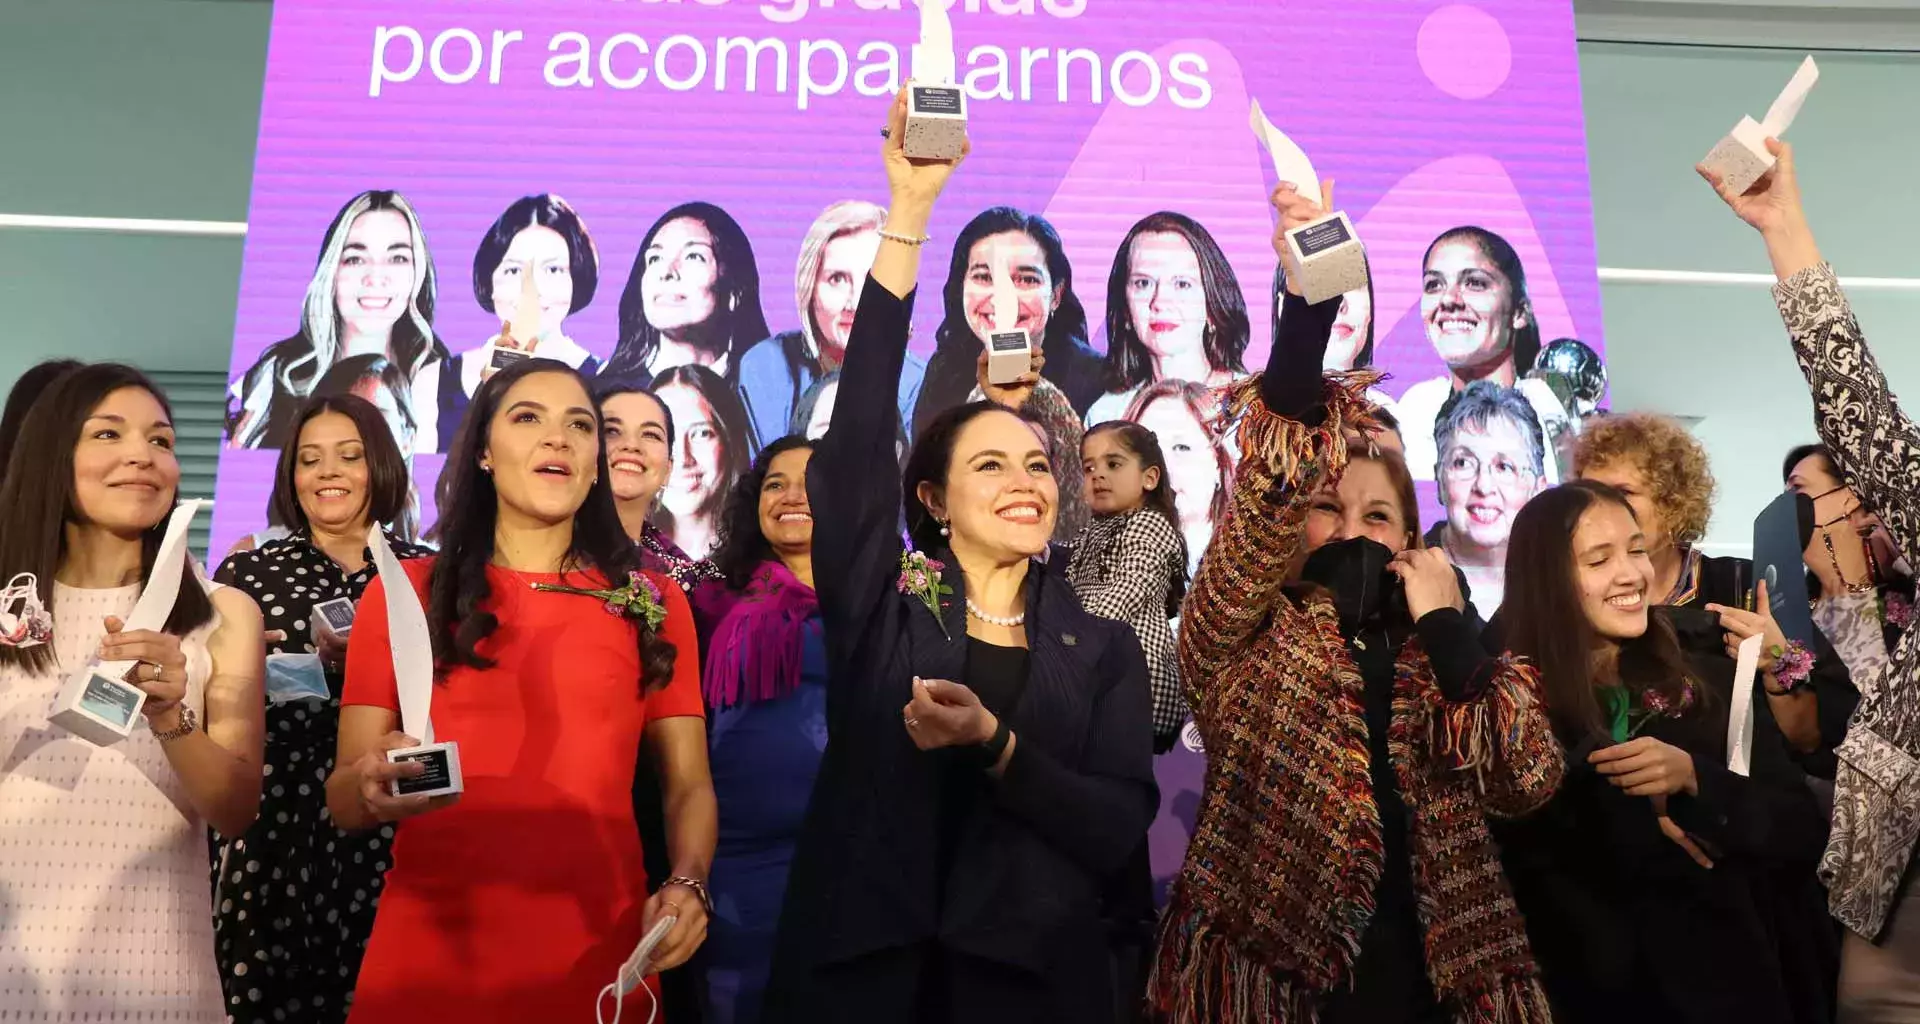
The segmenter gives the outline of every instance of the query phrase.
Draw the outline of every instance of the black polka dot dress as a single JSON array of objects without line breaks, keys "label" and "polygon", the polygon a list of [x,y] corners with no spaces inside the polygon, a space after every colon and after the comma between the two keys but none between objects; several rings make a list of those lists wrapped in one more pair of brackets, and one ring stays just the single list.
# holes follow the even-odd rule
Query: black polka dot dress
[{"label": "black polka dot dress", "polygon": [[[342,670],[324,666],[327,697],[276,692],[270,665],[263,792],[259,818],[242,837],[211,836],[216,952],[227,1010],[233,1022],[303,1022],[333,1024],[344,1021],[388,865],[392,826],[351,835],[334,827],[325,804],[325,782],[335,763]],[[250,595],[262,611],[266,630],[285,633],[285,639],[268,643],[268,656],[314,655],[311,621],[314,605],[343,596],[357,601],[376,573],[369,554],[361,571],[349,574],[300,532],[229,557],[215,578]],[[388,535],[398,559],[431,555],[432,551]]]}]

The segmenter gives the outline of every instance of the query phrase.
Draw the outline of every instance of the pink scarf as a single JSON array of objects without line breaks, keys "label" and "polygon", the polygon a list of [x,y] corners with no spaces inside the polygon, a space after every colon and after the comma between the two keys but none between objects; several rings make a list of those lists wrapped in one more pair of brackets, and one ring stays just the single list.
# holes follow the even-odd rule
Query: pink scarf
[{"label": "pink scarf", "polygon": [[777,560],[768,560],[755,569],[743,592],[731,596],[731,603],[720,616],[709,642],[703,672],[703,690],[709,709],[719,710],[740,704],[780,698],[793,692],[800,684],[804,633],[819,614],[817,594]]}]

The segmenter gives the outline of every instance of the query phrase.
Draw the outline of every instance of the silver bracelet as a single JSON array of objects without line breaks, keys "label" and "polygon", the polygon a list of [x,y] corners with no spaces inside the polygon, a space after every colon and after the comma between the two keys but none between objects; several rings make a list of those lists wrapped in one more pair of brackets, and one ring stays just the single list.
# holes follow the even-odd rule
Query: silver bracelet
[{"label": "silver bracelet", "polygon": [[883,229],[877,232],[882,239],[892,241],[912,247],[919,247],[932,240],[930,236],[925,235],[917,237],[899,234]]}]

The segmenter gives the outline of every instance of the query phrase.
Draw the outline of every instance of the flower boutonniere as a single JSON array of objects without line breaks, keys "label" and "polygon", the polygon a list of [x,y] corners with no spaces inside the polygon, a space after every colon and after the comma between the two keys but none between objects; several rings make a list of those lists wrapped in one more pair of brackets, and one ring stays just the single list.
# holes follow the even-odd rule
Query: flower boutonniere
[{"label": "flower boutonniere", "polygon": [[1641,707],[1637,714],[1629,715],[1633,721],[1628,733],[1629,738],[1638,735],[1640,731],[1655,719],[1683,717],[1694,706],[1696,698],[1694,685],[1690,678],[1682,681],[1679,695],[1677,699],[1659,690],[1649,689],[1642,691],[1640,698]]},{"label": "flower boutonniere", "polygon": [[1916,618],[1916,606],[1914,601],[1898,593],[1890,593],[1885,596],[1883,612],[1886,623],[1897,629],[1904,630],[1912,625]]},{"label": "flower boutonniere", "polygon": [[896,585],[898,592],[918,598],[932,613],[944,636],[951,640],[940,611],[940,598],[953,594],[953,588],[943,585],[941,574],[945,564],[918,551],[905,550],[900,557],[900,573]]},{"label": "flower boutonniere", "polygon": [[617,616],[644,621],[649,632],[658,632],[667,617],[662,595],[657,585],[642,572],[630,572],[625,586],[607,589],[579,588],[557,584],[537,583],[532,584],[534,590],[594,597],[603,601],[606,611]]}]

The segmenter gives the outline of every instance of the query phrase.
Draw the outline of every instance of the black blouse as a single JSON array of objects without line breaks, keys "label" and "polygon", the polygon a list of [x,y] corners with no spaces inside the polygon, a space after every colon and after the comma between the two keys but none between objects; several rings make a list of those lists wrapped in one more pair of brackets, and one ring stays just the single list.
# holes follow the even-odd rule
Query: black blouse
[{"label": "black blouse", "polygon": [[[246,833],[233,839],[210,834],[215,912],[216,952],[228,1013],[233,1024],[286,1021],[344,1022],[387,869],[393,826],[354,835],[335,828],[326,809],[325,784],[335,765],[342,669],[325,668],[329,696],[269,701],[266,712],[265,778],[259,817]],[[228,557],[215,579],[248,594],[262,610],[265,629],[286,634],[266,647],[269,656],[301,656],[315,653],[310,620],[314,605],[343,596],[357,601],[377,573],[369,551],[362,570],[349,574],[301,532]],[[429,556],[432,550],[387,536],[399,559]]]}]

